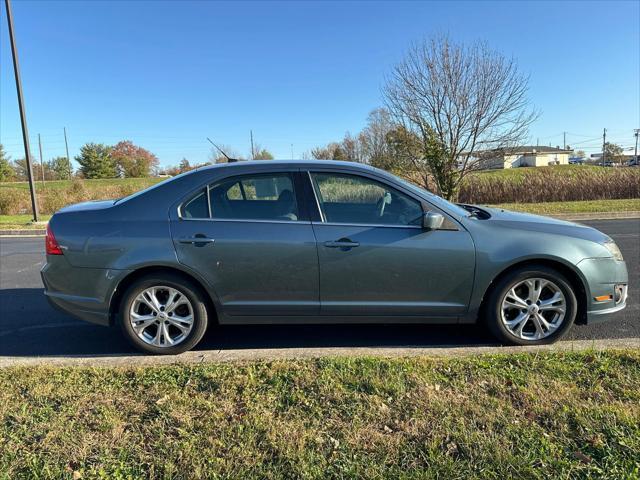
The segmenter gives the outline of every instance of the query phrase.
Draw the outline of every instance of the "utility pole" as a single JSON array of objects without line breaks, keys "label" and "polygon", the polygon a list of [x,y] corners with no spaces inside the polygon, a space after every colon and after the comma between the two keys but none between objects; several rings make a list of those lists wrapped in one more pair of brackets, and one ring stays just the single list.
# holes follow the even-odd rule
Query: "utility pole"
[{"label": "utility pole", "polygon": [[606,155],[605,151],[606,143],[606,128],[604,128],[603,133],[603,138],[602,157],[602,165],[604,168],[605,164],[605,159]]},{"label": "utility pole", "polygon": [[45,172],[43,159],[42,150],[41,137],[39,133],[38,135],[39,153],[40,157],[42,176],[42,181],[44,187],[45,181]]},{"label": "utility pole", "polygon": [[640,131],[640,129],[636,129],[634,130],[635,140],[635,146],[634,157],[636,164],[637,167],[638,163],[638,139]]},{"label": "utility pole", "polygon": [[29,183],[31,199],[33,218],[35,222],[39,221],[38,209],[32,170],[31,157],[27,124],[23,98],[16,42],[15,41],[13,27],[13,19],[11,9],[10,0],[5,0],[5,3],[10,41],[11,46],[15,80],[20,114],[23,140],[27,170],[27,174]]},{"label": "utility pole", "polygon": [[563,149],[566,150],[566,132],[563,132]]},{"label": "utility pole", "polygon": [[250,130],[251,151],[252,160],[256,159],[255,158],[255,155],[253,137],[252,130]]},{"label": "utility pole", "polygon": [[69,176],[69,180],[71,180],[72,176],[72,169],[69,156],[68,143],[67,138],[66,127],[63,127],[64,133],[65,144],[67,161],[68,162]]},{"label": "utility pole", "polygon": [[291,144],[291,160],[295,159],[294,158],[293,145],[293,144]]}]

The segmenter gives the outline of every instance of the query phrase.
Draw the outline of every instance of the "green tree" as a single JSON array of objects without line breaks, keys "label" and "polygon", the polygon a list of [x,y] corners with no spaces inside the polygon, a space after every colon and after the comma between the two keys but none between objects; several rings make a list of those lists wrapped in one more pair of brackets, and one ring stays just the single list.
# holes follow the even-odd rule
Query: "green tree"
[{"label": "green tree", "polygon": [[15,172],[11,165],[10,160],[10,156],[6,154],[6,153],[2,144],[0,144],[0,181],[7,181],[11,180],[15,178]]},{"label": "green tree", "polygon": [[193,169],[195,167],[192,167],[188,159],[184,158],[180,161],[180,163],[178,168],[178,172],[181,173],[187,172]]},{"label": "green tree", "polygon": [[624,158],[623,151],[622,147],[614,143],[606,142],[604,150],[605,154],[605,161],[610,161],[614,163],[622,163]]},{"label": "green tree", "polygon": [[64,179],[71,179],[70,174],[72,171],[69,160],[65,157],[56,157],[47,162],[47,169],[55,179],[59,180]]},{"label": "green tree", "polygon": [[81,147],[79,155],[74,158],[80,164],[80,171],[84,178],[92,179],[99,178],[113,178],[117,177],[117,170],[115,162],[111,157],[111,147],[103,144],[87,143]]}]

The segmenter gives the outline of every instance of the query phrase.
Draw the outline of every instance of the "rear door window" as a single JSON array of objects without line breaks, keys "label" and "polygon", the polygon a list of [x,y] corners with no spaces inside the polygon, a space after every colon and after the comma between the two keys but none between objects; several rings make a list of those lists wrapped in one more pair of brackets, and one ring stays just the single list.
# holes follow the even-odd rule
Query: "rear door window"
[{"label": "rear door window", "polygon": [[275,173],[273,174],[259,174],[240,176],[223,180],[211,186],[209,192],[211,211],[212,219],[261,220],[294,221],[299,220],[299,213],[293,179],[290,173]]}]

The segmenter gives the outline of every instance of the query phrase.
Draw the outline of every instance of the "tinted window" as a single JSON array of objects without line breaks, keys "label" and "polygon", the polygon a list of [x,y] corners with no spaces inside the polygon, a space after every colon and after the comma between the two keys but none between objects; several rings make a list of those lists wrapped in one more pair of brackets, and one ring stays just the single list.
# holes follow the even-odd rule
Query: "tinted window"
[{"label": "tinted window", "polygon": [[419,202],[404,194],[382,183],[363,177],[351,175],[316,173],[312,175],[314,184],[326,221],[334,223],[384,224],[395,225],[421,225],[423,212]]},{"label": "tinted window", "polygon": [[203,191],[190,200],[182,206],[182,216],[186,218],[208,218],[209,215],[206,197],[206,192],[204,189]]},{"label": "tinted window", "polygon": [[299,216],[292,176],[288,174],[264,174],[262,175],[249,175],[225,180],[212,186],[210,190],[211,209],[213,218],[224,219],[271,220],[297,221]]}]

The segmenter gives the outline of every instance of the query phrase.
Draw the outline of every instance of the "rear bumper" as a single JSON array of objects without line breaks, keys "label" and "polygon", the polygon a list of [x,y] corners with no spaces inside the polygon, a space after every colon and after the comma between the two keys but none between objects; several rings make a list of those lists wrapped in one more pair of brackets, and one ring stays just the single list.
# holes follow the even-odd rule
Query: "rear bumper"
[{"label": "rear bumper", "polygon": [[[71,315],[81,320],[108,327],[110,323],[108,309],[106,312],[97,304],[96,299],[90,298],[73,296],[52,292],[45,290],[45,295],[50,305],[58,310]],[[99,309],[95,310],[96,306]]]},{"label": "rear bumper", "polygon": [[119,282],[131,271],[121,270],[75,267],[71,266],[64,255],[47,257],[47,262],[41,270],[41,277],[45,288],[44,292],[49,303],[55,308],[82,320],[92,323],[106,326],[110,325],[110,305],[111,299]]}]

